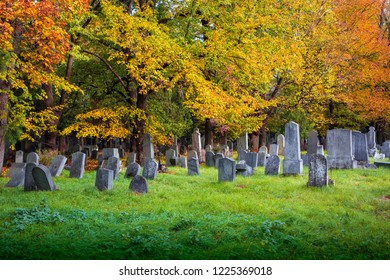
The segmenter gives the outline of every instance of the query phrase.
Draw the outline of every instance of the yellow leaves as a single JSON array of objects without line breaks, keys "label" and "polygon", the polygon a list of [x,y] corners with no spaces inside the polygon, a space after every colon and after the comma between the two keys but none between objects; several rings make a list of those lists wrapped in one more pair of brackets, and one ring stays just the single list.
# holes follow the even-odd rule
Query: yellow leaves
[{"label": "yellow leaves", "polygon": [[54,111],[61,108],[55,107],[44,110],[35,112],[35,111],[30,112],[25,119],[24,126],[24,131],[21,136],[20,140],[26,139],[34,142],[38,138],[42,136],[46,132],[53,132],[57,130],[56,126],[52,124],[59,118],[54,114]]}]

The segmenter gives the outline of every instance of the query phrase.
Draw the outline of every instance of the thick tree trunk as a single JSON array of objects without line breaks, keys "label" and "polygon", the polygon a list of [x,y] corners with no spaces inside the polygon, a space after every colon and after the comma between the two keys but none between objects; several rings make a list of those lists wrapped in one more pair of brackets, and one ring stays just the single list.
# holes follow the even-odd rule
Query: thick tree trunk
[{"label": "thick tree trunk", "polygon": [[6,81],[0,81],[0,175],[2,170],[4,162],[5,148],[5,134],[8,123],[9,101],[9,99],[7,91],[10,90],[10,83]]},{"label": "thick tree trunk", "polygon": [[252,131],[251,138],[251,151],[254,152],[258,152],[259,148],[259,137],[260,131],[254,131],[253,133]]},{"label": "thick tree trunk", "polygon": [[[146,120],[143,118],[136,120],[132,135],[131,136],[132,149],[131,150],[137,154],[137,161],[140,165],[141,164],[143,159],[143,135],[145,132],[145,128]],[[146,105],[147,95],[145,94],[138,94],[137,99],[136,105],[138,109],[143,110],[141,111],[146,112]]]},{"label": "thick tree trunk", "polygon": [[266,118],[263,122],[263,124],[261,128],[260,129],[260,146],[266,146],[267,144],[267,131],[268,117],[266,117]]},{"label": "thick tree trunk", "polygon": [[[57,139],[57,132],[55,131],[46,131],[45,134],[45,141],[43,144],[44,149],[51,150],[57,150],[56,137]],[[45,108],[49,108],[54,107],[53,84],[46,84],[42,86],[47,95],[45,100],[44,102]],[[49,125],[57,127],[58,123],[58,119],[49,124]]]},{"label": "thick tree trunk", "polygon": [[[214,131],[215,125],[215,119],[211,118],[207,118],[206,120],[205,127],[205,144],[213,146]],[[204,148],[203,146],[202,148]]]}]

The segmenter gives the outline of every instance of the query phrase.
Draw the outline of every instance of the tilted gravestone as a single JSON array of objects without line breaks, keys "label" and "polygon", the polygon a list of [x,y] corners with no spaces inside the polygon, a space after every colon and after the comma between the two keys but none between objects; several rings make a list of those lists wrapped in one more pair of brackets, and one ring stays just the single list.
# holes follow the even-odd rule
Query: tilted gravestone
[{"label": "tilted gravestone", "polygon": [[[195,128],[192,134],[192,149],[196,152],[198,160],[199,159],[202,163],[203,161],[201,157],[201,151],[202,147],[201,140],[201,136],[198,128]],[[189,159],[194,156],[191,155],[191,156],[187,158]]]},{"label": "tilted gravestone", "polygon": [[214,157],[216,155],[211,151],[206,151],[206,166],[213,166],[214,168],[215,164]]},{"label": "tilted gravestone", "polygon": [[38,164],[39,164],[39,158],[38,154],[34,152],[30,152],[27,156],[26,163],[28,163],[32,162]]},{"label": "tilted gravestone", "polygon": [[101,168],[97,170],[96,174],[95,183],[95,187],[100,191],[107,190],[111,190],[113,187],[114,171],[109,169]]},{"label": "tilted gravestone", "polygon": [[199,168],[199,162],[195,157],[188,159],[187,165],[188,171],[188,175],[200,175]]},{"label": "tilted gravestone", "polygon": [[280,174],[280,160],[279,156],[275,155],[271,156],[267,159],[265,167],[265,175],[276,175]]},{"label": "tilted gravestone", "polygon": [[132,152],[131,151],[128,155],[126,164],[127,166],[132,163],[135,163],[136,161],[136,153]]},{"label": "tilted gravestone", "polygon": [[15,163],[22,163],[24,162],[23,158],[24,156],[24,152],[20,150],[18,150],[17,152],[16,150],[15,157]]},{"label": "tilted gravestone", "polygon": [[223,158],[224,158],[224,155],[222,153],[218,153],[216,154],[215,154],[213,158],[214,160],[215,165],[214,165],[217,169],[218,167],[218,161]]},{"label": "tilted gravestone", "polygon": [[58,155],[52,159],[52,161],[49,167],[50,172],[53,177],[55,177],[60,176],[64,168],[67,161],[67,158],[61,155]]},{"label": "tilted gravestone", "polygon": [[56,188],[51,176],[50,171],[46,166],[42,165],[37,165],[39,166],[35,166],[32,170],[32,175],[37,188],[37,190],[48,191],[54,191]]},{"label": "tilted gravestone", "polygon": [[246,164],[252,168],[253,169],[255,169],[258,165],[258,153],[253,152],[249,152],[246,154],[246,158],[245,160]]},{"label": "tilted gravestone", "polygon": [[107,169],[112,170],[113,172],[113,178],[116,179],[118,178],[118,175],[120,170],[121,160],[120,162],[119,158],[112,156],[113,157],[109,157],[107,161]]},{"label": "tilted gravestone", "polygon": [[16,162],[12,164],[10,168],[6,174],[6,177],[12,178],[13,177],[20,172],[20,171],[25,169],[26,165],[26,163],[16,163]]},{"label": "tilted gravestone", "polygon": [[248,133],[243,133],[243,135],[242,133],[237,141],[237,149],[238,151],[243,150],[248,150]]},{"label": "tilted gravestone", "polygon": [[285,138],[283,134],[279,134],[277,137],[278,154],[279,155],[283,155],[283,152],[285,144]]},{"label": "tilted gravestone", "polygon": [[270,147],[270,155],[278,155],[279,148],[277,144],[271,144]]},{"label": "tilted gravestone", "polygon": [[258,166],[262,166],[261,167],[265,166],[267,157],[267,154],[264,152],[259,152],[258,155]]},{"label": "tilted gravestone", "polygon": [[24,185],[25,177],[25,169],[23,168],[24,169],[19,169],[19,171],[15,173],[7,183],[5,186],[6,187],[13,187],[22,186]]},{"label": "tilted gravestone", "polygon": [[181,167],[182,168],[187,168],[187,158],[182,156],[181,156],[177,158],[177,166]]},{"label": "tilted gravestone", "polygon": [[236,164],[235,160],[228,158],[223,158],[218,160],[218,180],[219,182],[230,181],[234,181],[236,176]]},{"label": "tilted gravestone", "polygon": [[368,150],[366,134],[357,131],[353,131],[352,134],[353,138],[352,147],[353,145],[353,150],[354,160],[358,161],[360,165],[368,163],[369,158],[368,155]]},{"label": "tilted gravestone", "polygon": [[318,154],[314,154],[310,156],[309,165],[309,173],[308,186],[313,186],[318,187],[327,186],[328,184],[328,166],[326,157],[322,155]]},{"label": "tilted gravestone", "polygon": [[81,179],[83,176],[84,172],[86,155],[84,153],[80,152],[77,152],[72,154],[72,160],[70,170],[70,178],[76,178]]},{"label": "tilted gravestone", "polygon": [[350,169],[356,167],[356,161],[354,161],[353,157],[352,134],[352,130],[342,129],[327,130],[327,138],[326,142],[328,154],[327,160],[329,169]]},{"label": "tilted gravestone", "polygon": [[137,175],[140,175],[141,170],[141,166],[137,163],[135,162],[128,164],[125,174],[125,178],[134,177]]},{"label": "tilted gravestone", "polygon": [[166,166],[171,166],[171,158],[176,158],[177,154],[176,156],[176,153],[174,149],[169,149],[165,152],[166,162]]},{"label": "tilted gravestone", "polygon": [[132,192],[139,193],[147,193],[148,191],[148,184],[146,178],[142,177],[144,176],[136,175],[132,180],[130,184],[129,188]]},{"label": "tilted gravestone", "polygon": [[283,175],[293,175],[297,174],[302,175],[303,173],[303,162],[301,158],[300,143],[300,134],[299,125],[294,122],[290,122],[285,125],[285,146],[284,150],[283,171]]},{"label": "tilted gravestone", "polygon": [[143,169],[143,171],[142,176],[147,179],[156,179],[158,167],[158,163],[154,160],[153,159],[149,159],[149,160],[145,162]]},{"label": "tilted gravestone", "polygon": [[318,132],[315,130],[311,130],[309,133],[308,137],[307,154],[309,155],[316,154],[317,152],[317,147],[319,142],[318,139]]},{"label": "tilted gravestone", "polygon": [[38,166],[38,164],[34,163],[27,163],[25,170],[24,190],[25,191],[33,191],[37,189],[37,187],[32,174],[32,171],[34,167]]}]

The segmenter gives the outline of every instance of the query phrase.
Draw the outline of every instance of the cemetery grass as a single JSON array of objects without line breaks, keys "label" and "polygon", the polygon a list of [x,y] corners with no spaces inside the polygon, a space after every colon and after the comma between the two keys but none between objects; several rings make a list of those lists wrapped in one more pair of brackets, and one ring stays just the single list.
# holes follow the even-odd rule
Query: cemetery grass
[{"label": "cemetery grass", "polygon": [[264,176],[264,168],[258,167],[252,177],[237,176],[235,182],[218,183],[217,169],[201,165],[200,176],[188,176],[186,169],[170,167],[167,173],[159,173],[156,180],[149,180],[149,194],[140,195],[129,192],[130,179],[125,179],[122,171],[112,190],[100,192],[94,187],[95,171],[86,172],[81,180],[68,178],[69,174],[65,169],[61,176],[53,179],[60,190],[52,192],[24,192],[22,187],[4,188],[8,179],[0,177],[0,259],[201,259],[333,259],[390,259],[390,185],[388,169],[366,170],[330,170],[330,177],[335,181],[335,185],[322,188],[306,187],[308,170],[304,170],[305,176]]}]

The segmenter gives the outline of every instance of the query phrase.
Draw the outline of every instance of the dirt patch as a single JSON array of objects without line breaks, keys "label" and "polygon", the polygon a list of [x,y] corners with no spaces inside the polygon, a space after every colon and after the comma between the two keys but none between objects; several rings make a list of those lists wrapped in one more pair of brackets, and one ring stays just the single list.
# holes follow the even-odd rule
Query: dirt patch
[{"label": "dirt patch", "polygon": [[388,196],[384,196],[383,195],[382,200],[390,200],[390,195],[386,195]]}]

